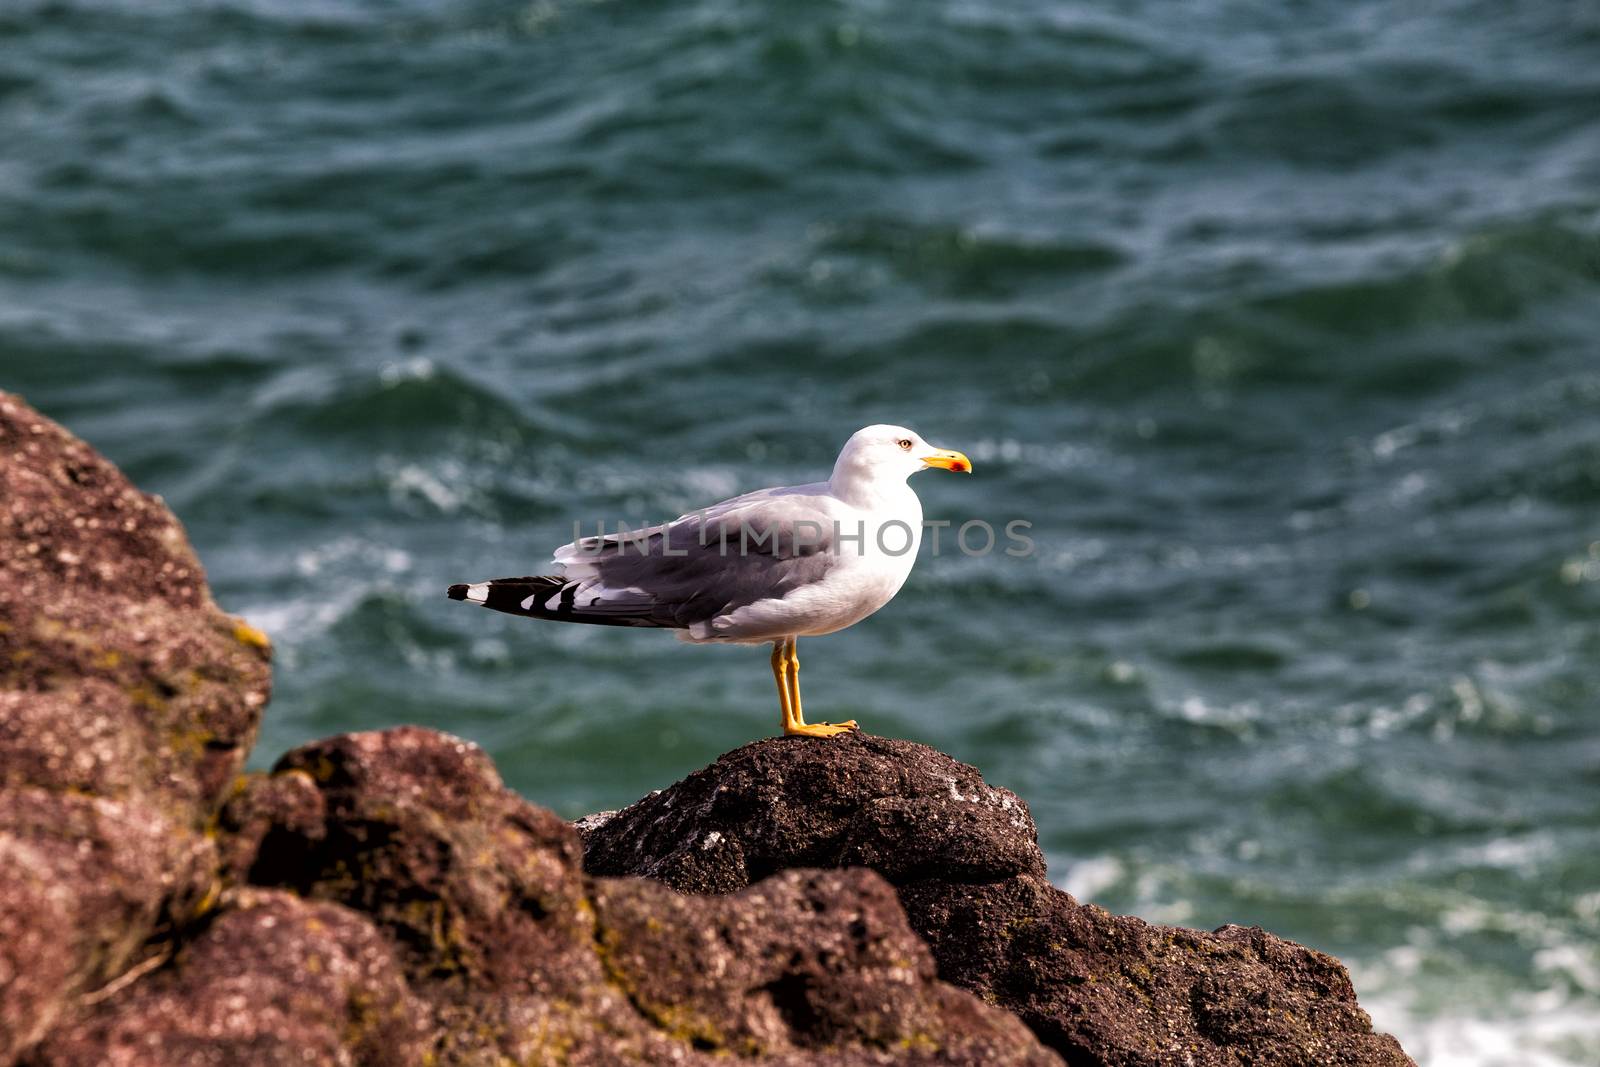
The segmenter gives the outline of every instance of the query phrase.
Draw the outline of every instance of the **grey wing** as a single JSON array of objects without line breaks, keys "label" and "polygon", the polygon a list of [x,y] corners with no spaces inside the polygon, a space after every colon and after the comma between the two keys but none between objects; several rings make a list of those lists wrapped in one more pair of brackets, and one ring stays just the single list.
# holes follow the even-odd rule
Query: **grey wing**
[{"label": "grey wing", "polygon": [[684,629],[822,579],[835,561],[833,519],[816,495],[803,491],[777,490],[742,497],[657,527],[582,539],[558,549],[554,556],[565,572],[561,575],[496,580],[485,584],[484,606],[511,613],[571,622]]}]

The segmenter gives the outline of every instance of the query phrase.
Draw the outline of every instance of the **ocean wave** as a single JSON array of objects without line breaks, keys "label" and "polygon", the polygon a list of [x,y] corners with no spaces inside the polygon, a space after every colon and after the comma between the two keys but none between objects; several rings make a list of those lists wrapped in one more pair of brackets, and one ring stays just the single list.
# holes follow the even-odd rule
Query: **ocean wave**
[{"label": "ocean wave", "polygon": [[387,362],[373,372],[316,373],[287,375],[262,392],[252,417],[264,424],[295,426],[300,432],[331,441],[355,435],[365,448],[377,446],[386,440],[426,449],[430,437],[460,438],[464,431],[482,439],[509,438],[518,444],[538,442],[541,428],[534,412],[519,407],[490,387],[449,366],[441,366],[423,356]]}]

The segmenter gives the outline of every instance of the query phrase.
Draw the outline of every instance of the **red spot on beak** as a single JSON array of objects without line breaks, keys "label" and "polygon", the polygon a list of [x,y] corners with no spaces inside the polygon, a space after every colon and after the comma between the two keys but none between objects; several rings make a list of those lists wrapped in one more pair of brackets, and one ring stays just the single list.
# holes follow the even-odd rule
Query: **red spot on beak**
[{"label": "red spot on beak", "polygon": [[966,464],[958,460],[952,463],[950,469],[954,472],[966,472],[968,469]]}]

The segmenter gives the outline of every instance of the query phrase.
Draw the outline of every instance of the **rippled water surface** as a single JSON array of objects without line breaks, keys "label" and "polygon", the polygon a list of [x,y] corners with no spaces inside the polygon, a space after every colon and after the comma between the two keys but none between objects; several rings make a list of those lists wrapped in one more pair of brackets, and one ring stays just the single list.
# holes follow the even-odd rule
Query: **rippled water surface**
[{"label": "rippled water surface", "polygon": [[974,458],[977,477],[918,476],[929,517],[1033,522],[1033,558],[926,556],[890,609],[804,649],[811,712],[942,747],[1029,799],[1058,880],[1079,896],[1166,922],[1261,924],[1347,959],[1364,1002],[1424,1065],[1543,1067],[1600,1063],[1600,17],[1591,3],[1043,3],[424,2],[420,0],[12,0],[0,15],[0,381],[89,438],[186,520],[222,602],[269,629],[281,655],[258,761],[329,732],[419,721],[480,740],[524,793],[569,815],[629,801],[777,725],[764,650],[683,648],[664,634],[539,625],[447,603],[447,582],[538,570],[577,520],[660,519],[744,489],[823,476],[847,433],[872,421],[904,422]]}]

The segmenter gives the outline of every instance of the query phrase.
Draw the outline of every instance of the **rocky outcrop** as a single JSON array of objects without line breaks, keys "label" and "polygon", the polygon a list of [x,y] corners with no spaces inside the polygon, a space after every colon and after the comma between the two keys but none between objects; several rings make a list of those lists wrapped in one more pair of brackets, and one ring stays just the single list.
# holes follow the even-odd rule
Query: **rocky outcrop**
[{"label": "rocky outcrop", "polygon": [[932,948],[941,976],[1016,1014],[1070,1065],[1164,1067],[1249,1064],[1301,1067],[1396,1067],[1412,1063],[1392,1037],[1374,1032],[1339,961],[1256,928],[1225,926],[1213,932],[1158,926],[1081,903],[1048,883],[1032,820],[1020,797],[985,783],[977,771],[923,745],[857,734],[819,744],[804,738],[775,738],[743,746],[706,768],[618,813],[584,822],[587,868],[598,875],[641,874],[686,892],[726,894],[788,867],[869,867],[893,883],[915,929]]},{"label": "rocky outcrop", "polygon": [[299,1067],[306,1064],[360,1063],[380,1067],[414,1067],[424,1063],[427,1044],[420,1008],[408,991],[392,950],[371,924],[343,908],[304,901],[283,893],[248,890],[229,894],[216,919],[191,933],[171,958],[153,957],[156,967],[52,1032],[30,1060],[41,1067],[102,1067],[107,1064],[128,1065],[251,1064],[260,1067]]},{"label": "rocky outcrop", "polygon": [[193,916],[212,893],[216,852],[203,831],[253,740],[270,683],[266,639],[211,604],[201,568],[175,519],[160,501],[138,491],[93,450],[7,393],[0,393],[0,1064],[37,1040],[83,997],[143,960],[151,936]]},{"label": "rocky outcrop", "polygon": [[731,1054],[759,1064],[956,1064],[1045,1065],[1058,1063],[1015,1018],[937,979],[932,956],[910,929],[892,887],[871,871],[788,871],[728,897],[689,897],[644,879],[585,877],[578,834],[567,823],[505,789],[481,749],[431,730],[402,729],[332,738],[289,753],[270,774],[243,780],[217,821],[226,891],[209,917],[150,943],[150,972],[131,971],[48,1033],[26,1061],[39,1067],[319,1064],[712,1064]]},{"label": "rocky outcrop", "polygon": [[1080,905],[1048,885],[1025,804],[963,765],[922,747],[867,737],[760,742],[617,815],[589,819],[581,831],[505,789],[485,753],[463,740],[416,728],[334,737],[289,752],[269,774],[239,775],[267,696],[269,647],[260,633],[215,608],[176,520],[86,446],[15,399],[0,393],[0,1067],[166,1067],[709,1064],[734,1058],[760,1065],[1028,1065],[1071,1064],[1397,1064],[1407,1062],[1391,1040],[1372,1035],[1337,962],[1261,932],[1226,928],[1211,934],[1156,927]]}]

